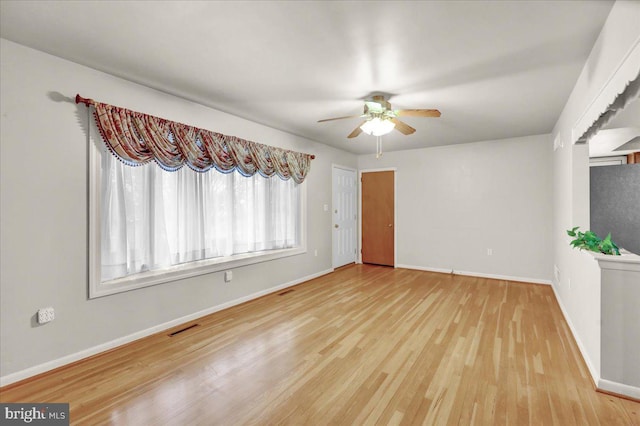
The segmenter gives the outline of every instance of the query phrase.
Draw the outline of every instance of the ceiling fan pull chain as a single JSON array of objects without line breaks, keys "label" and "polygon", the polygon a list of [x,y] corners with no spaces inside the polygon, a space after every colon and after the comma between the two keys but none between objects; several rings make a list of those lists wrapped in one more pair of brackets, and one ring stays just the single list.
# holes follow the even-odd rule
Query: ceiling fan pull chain
[{"label": "ceiling fan pull chain", "polygon": [[382,155],[382,136],[376,136],[377,148],[376,154],[376,158],[379,159]]}]

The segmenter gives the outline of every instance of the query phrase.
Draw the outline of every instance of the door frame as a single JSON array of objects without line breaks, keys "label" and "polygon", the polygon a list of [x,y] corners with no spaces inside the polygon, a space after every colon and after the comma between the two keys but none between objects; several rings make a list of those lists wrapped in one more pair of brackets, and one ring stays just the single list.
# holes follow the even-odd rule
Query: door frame
[{"label": "door frame", "polygon": [[390,167],[388,168],[384,168],[362,169],[358,171],[358,240],[357,263],[362,264],[362,174],[365,173],[375,172],[392,171],[394,172],[394,203],[393,207],[394,215],[393,233],[394,255],[394,268],[397,268],[397,252],[398,254],[397,245],[397,167]]},{"label": "door frame", "polygon": [[[349,167],[334,163],[332,163],[331,172],[332,170],[331,179],[332,194],[331,199],[331,211],[330,209],[331,217],[331,259],[332,269],[335,269],[334,258],[334,252],[335,234],[333,231],[333,212],[335,211],[334,198],[335,194],[334,177],[334,169],[340,169],[355,172],[356,181],[361,176],[356,168]],[[360,233],[360,210],[359,206],[360,200],[360,186],[357,182],[355,196],[357,200],[358,204],[356,224],[356,232],[354,244],[356,250],[355,263],[359,263],[360,255],[360,246],[358,240]]]}]

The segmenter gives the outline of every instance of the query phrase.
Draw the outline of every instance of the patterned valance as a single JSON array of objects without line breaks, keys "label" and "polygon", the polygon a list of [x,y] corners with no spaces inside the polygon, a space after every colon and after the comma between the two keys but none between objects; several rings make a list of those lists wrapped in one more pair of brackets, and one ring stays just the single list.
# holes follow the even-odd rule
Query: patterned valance
[{"label": "patterned valance", "polygon": [[132,166],[138,166],[154,160],[159,166],[168,171],[176,171],[185,165],[198,172],[206,172],[213,168],[225,174],[237,169],[244,176],[251,176],[258,173],[265,177],[276,175],[285,180],[292,178],[297,183],[302,183],[310,170],[310,161],[315,156],[265,145],[239,138],[175,122],[77,96],[75,101],[94,107],[96,123],[102,137],[110,151],[125,164]]}]

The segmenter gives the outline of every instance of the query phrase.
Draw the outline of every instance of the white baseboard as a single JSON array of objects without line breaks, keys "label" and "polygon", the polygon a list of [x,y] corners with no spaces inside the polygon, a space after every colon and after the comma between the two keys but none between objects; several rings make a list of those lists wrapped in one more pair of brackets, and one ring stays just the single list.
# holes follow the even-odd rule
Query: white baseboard
[{"label": "white baseboard", "polygon": [[454,270],[453,273],[457,275],[471,276],[501,280],[514,281],[528,283],[540,284],[551,285],[551,280],[547,280],[535,278],[523,277],[492,274],[473,272]]},{"label": "white baseboard", "polygon": [[630,397],[635,399],[640,400],[640,387],[637,387],[607,380],[605,379],[601,379],[597,382],[597,386],[599,390],[610,392],[616,394]]},{"label": "white baseboard", "polygon": [[83,359],[151,335],[194,320],[213,313],[217,312],[278,291],[327,274],[333,272],[333,268],[316,273],[242,297],[160,324],[84,350],[13,373],[0,377],[0,387],[8,385],[28,378]]},{"label": "white baseboard", "polygon": [[593,381],[593,382],[597,387],[600,380],[599,372],[599,368],[596,368],[588,355],[585,347],[576,331],[576,330],[561,299],[558,294],[554,285],[551,285],[555,298],[559,305],[564,318],[577,344],[582,357],[586,364]]},{"label": "white baseboard", "polygon": [[477,277],[495,279],[521,282],[539,284],[551,285],[551,281],[535,278],[520,277],[503,275],[491,274],[475,272],[463,271],[441,268],[437,268],[421,266],[399,264],[395,267],[417,270],[449,274],[453,274],[460,275]]},{"label": "white baseboard", "polygon": [[432,272],[449,274],[453,273],[453,269],[436,268],[420,266],[409,265],[403,264],[398,264],[397,263],[396,268],[401,268],[408,269],[425,271]]}]

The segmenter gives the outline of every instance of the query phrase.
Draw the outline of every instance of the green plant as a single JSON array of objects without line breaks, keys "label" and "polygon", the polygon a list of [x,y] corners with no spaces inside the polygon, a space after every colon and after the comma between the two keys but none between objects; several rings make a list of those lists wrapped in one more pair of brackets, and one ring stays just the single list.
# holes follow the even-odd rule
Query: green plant
[{"label": "green plant", "polygon": [[575,248],[584,249],[609,255],[620,255],[619,248],[611,239],[611,235],[610,232],[604,240],[599,237],[593,232],[588,230],[585,232],[578,231],[579,227],[575,227],[572,229],[567,231],[567,235],[576,238],[569,244]]}]

